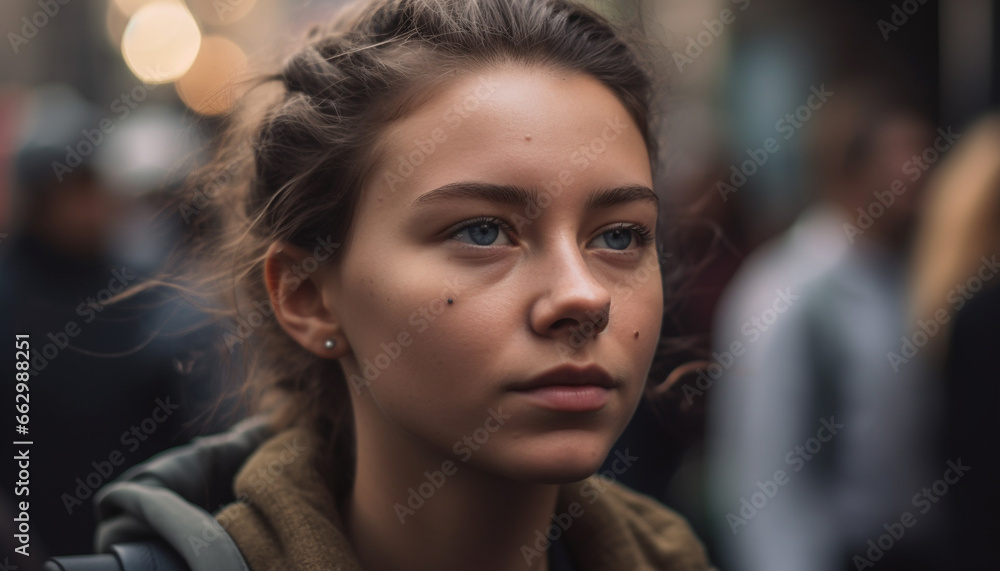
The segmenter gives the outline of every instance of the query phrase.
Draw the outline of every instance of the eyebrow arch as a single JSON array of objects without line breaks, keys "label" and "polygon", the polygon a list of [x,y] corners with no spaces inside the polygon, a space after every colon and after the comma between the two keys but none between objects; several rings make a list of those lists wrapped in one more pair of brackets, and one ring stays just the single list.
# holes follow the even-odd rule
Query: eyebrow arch
[{"label": "eyebrow arch", "polygon": [[[538,203],[538,192],[533,189],[527,189],[512,185],[502,185],[479,182],[457,182],[444,185],[419,196],[411,205],[415,206],[452,198],[477,199],[527,208]],[[620,187],[592,190],[588,195],[585,209],[605,209],[616,205],[634,201],[649,201],[659,207],[659,198],[651,188],[641,185],[628,185]]]}]

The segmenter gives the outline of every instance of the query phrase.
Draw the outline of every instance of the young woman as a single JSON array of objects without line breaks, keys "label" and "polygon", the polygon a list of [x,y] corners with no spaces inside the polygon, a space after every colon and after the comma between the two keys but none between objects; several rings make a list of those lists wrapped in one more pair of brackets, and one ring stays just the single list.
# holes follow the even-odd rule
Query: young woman
[{"label": "young woman", "polygon": [[[708,569],[703,549],[680,515],[611,481],[643,460],[613,446],[642,398],[659,348],[664,305],[657,196],[652,189],[657,152],[650,107],[652,85],[634,47],[600,15],[567,0],[377,0],[357,5],[332,25],[311,31],[306,44],[273,78],[281,93],[253,119],[235,128],[181,211],[192,225],[199,287],[235,302],[229,313],[241,326],[223,342],[252,356],[249,381],[267,415],[267,440],[226,465],[242,465],[232,484],[237,500],[215,513],[212,524],[169,541],[194,567],[207,561],[197,557],[224,544],[251,569],[482,570]],[[155,502],[119,482],[97,498],[104,515],[124,512],[141,519]],[[591,477],[611,453],[618,459],[603,477]],[[154,486],[186,473],[176,466]],[[124,479],[146,485],[140,469]]]}]

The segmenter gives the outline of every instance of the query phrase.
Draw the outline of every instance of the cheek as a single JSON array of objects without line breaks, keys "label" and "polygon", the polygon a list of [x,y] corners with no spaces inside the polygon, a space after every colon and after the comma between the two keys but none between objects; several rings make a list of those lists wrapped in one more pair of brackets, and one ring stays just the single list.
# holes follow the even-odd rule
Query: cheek
[{"label": "cheek", "polygon": [[344,323],[360,376],[368,382],[361,390],[368,391],[380,409],[402,424],[432,439],[453,440],[462,427],[480,422],[490,399],[488,378],[489,368],[484,366],[483,357],[496,351],[504,338],[502,316],[490,310],[498,305],[475,299],[478,286],[456,272],[451,274],[444,268],[428,268],[426,263],[416,263],[411,256],[401,255],[391,259],[380,257],[378,266],[362,263],[344,268],[357,276],[345,290],[345,299],[353,300],[344,310]]},{"label": "cheek", "polygon": [[622,340],[624,352],[635,357],[630,361],[633,365],[636,378],[645,378],[649,371],[659,340],[662,323],[664,306],[661,275],[657,266],[653,265],[635,272],[624,286],[616,287],[612,303],[617,305],[617,311],[613,311],[611,327],[616,327],[616,338]]}]

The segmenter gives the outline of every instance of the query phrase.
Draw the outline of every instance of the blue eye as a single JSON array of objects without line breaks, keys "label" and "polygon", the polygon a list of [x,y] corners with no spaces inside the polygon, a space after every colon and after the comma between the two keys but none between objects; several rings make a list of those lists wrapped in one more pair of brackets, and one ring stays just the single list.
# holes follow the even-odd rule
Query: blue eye
[{"label": "blue eye", "polygon": [[[507,245],[512,243],[508,234],[512,229],[510,225],[500,218],[488,216],[482,216],[464,222],[452,234],[452,239],[467,245],[474,247],[478,246],[485,247],[497,245]],[[637,248],[653,241],[654,236],[647,226],[640,224],[629,225],[622,223],[617,226],[604,232],[596,238],[594,242],[602,240],[605,248],[621,251],[628,249],[633,243],[633,239],[637,240]]]},{"label": "blue eye", "polygon": [[628,225],[623,223],[618,226],[604,232],[594,240],[602,240],[609,249],[622,251],[627,249],[633,242],[633,237],[637,235],[638,247],[642,246],[653,241],[653,235],[649,228],[642,224]]},{"label": "blue eye", "polygon": [[[511,243],[506,231],[510,230],[510,226],[499,218],[483,216],[467,221],[453,234],[452,239],[463,243],[479,246],[506,245]],[[502,236],[503,240],[498,243],[494,242]],[[472,242],[466,242],[465,237]]]}]

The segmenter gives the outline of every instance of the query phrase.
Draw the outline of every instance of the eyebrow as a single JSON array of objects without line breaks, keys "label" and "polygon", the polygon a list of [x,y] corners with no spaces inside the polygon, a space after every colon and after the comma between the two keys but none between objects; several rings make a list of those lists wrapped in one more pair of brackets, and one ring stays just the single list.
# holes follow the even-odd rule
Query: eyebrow
[{"label": "eyebrow", "polygon": [[[533,189],[528,189],[516,186],[478,182],[457,182],[447,184],[423,194],[413,201],[412,206],[421,205],[454,198],[484,200],[526,208],[538,203],[538,192]],[[588,193],[585,209],[605,209],[621,204],[637,201],[648,201],[659,207],[659,198],[651,188],[641,185],[626,185],[620,187],[597,189]]]}]

